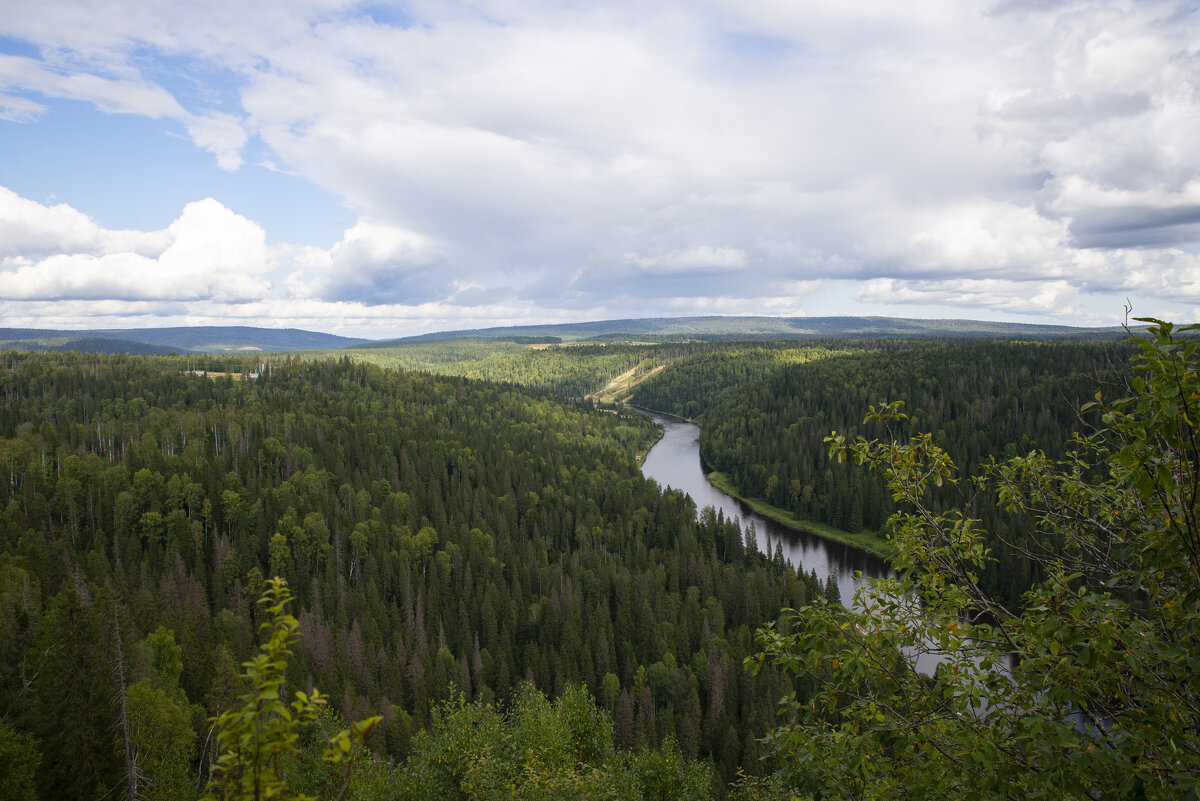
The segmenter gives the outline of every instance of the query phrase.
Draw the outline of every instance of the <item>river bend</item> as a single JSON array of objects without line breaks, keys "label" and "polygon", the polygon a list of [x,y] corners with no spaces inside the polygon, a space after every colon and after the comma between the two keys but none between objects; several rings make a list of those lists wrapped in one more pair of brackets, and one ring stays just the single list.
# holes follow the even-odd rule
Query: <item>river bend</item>
[{"label": "river bend", "polygon": [[852,546],[788,528],[758,514],[743,503],[713,486],[706,479],[699,450],[699,426],[658,414],[651,413],[652,419],[664,428],[664,437],[649,451],[642,468],[643,474],[659,483],[685,492],[691,496],[699,510],[709,506],[723,512],[726,518],[739,518],[744,529],[753,528],[759,550],[773,554],[777,544],[781,547],[784,557],[793,565],[807,572],[814,571],[823,582],[830,575],[835,576],[843,603],[849,603],[858,585],[856,570],[866,577],[883,577],[887,570],[884,561]]}]

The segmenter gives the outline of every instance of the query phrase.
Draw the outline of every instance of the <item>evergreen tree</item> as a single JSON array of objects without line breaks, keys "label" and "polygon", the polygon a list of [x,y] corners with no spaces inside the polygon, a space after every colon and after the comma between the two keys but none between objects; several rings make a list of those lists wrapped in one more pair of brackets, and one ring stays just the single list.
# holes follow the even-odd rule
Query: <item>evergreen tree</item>
[{"label": "evergreen tree", "polygon": [[39,797],[48,798],[99,799],[117,789],[122,771],[114,733],[119,716],[114,701],[117,693],[113,665],[109,663],[110,641],[100,615],[83,585],[65,587],[53,597],[39,623],[33,657],[37,658],[32,679],[34,694],[32,729],[41,744],[42,768],[38,773]]},{"label": "evergreen tree", "polygon": [[[1067,458],[1056,460],[1038,452],[988,466],[978,475],[966,476],[928,433],[904,441],[831,438],[831,453],[879,469],[903,507],[893,516],[897,576],[864,585],[850,609],[819,602],[790,614],[787,628],[770,625],[759,635],[762,651],[748,666],[777,665],[817,685],[812,700],[783,699],[790,719],[769,740],[794,793],[844,797],[1200,799],[1200,691],[1195,680],[1200,659],[1200,527],[1197,506],[1200,490],[1200,359],[1195,340],[1179,336],[1196,330],[1149,319],[1154,328],[1139,345],[1130,395],[1109,403],[1099,393],[1090,408],[1103,414],[1094,433],[1071,441]],[[938,485],[995,492],[1005,510],[1020,517],[1027,529],[1025,543],[1047,577],[1027,591],[1020,615],[990,596],[979,580],[991,554],[970,506],[942,509],[936,503]],[[905,422],[898,403],[870,411],[869,418],[889,427]],[[917,669],[921,657],[937,658],[931,675]]]}]

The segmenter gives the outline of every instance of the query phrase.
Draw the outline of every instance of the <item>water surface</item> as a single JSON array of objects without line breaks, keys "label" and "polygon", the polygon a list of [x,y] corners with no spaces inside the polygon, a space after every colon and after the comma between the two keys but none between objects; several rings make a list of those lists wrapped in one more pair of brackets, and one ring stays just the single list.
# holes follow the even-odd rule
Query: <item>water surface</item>
[{"label": "water surface", "polygon": [[784,557],[793,565],[807,572],[814,571],[823,582],[831,575],[835,576],[843,603],[849,603],[858,584],[856,571],[870,578],[885,576],[887,568],[883,560],[852,546],[790,529],[756,513],[745,504],[711,485],[706,479],[699,451],[699,426],[657,414],[651,413],[651,418],[664,428],[664,436],[650,451],[642,468],[643,474],[659,483],[685,492],[693,498],[699,510],[710,506],[724,513],[726,518],[739,518],[743,527],[753,530],[759,550],[773,554],[777,544],[781,547]]}]

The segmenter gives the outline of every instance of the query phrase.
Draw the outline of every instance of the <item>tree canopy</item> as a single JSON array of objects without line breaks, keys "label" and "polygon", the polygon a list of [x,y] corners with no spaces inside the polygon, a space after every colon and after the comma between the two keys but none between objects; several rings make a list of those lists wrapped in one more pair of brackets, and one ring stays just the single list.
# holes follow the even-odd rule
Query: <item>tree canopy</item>
[{"label": "tree canopy", "polygon": [[[761,652],[748,667],[781,666],[814,690],[808,697],[787,696],[785,723],[770,736],[770,747],[793,790],[817,798],[1068,798],[1200,799],[1200,530],[1196,516],[1200,488],[1200,357],[1195,340],[1180,336],[1194,330],[1150,319],[1153,336],[1138,343],[1130,394],[1111,400],[1099,393],[1088,408],[1099,417],[1097,429],[1074,436],[1060,459],[1039,451],[986,465],[967,476],[927,432],[902,440],[889,434],[906,419],[898,402],[871,409],[866,421],[885,427],[882,439],[830,435],[830,453],[880,471],[898,507],[890,522],[896,577],[865,584],[848,610],[817,601],[790,613],[788,631],[769,623],[760,633]],[[1028,533],[1020,545],[1046,576],[1025,593],[1020,614],[984,591],[979,578],[994,555],[972,510],[971,499],[983,491],[995,492],[1002,508],[1022,521]],[[951,508],[934,504],[940,485],[962,490],[963,502]]]}]

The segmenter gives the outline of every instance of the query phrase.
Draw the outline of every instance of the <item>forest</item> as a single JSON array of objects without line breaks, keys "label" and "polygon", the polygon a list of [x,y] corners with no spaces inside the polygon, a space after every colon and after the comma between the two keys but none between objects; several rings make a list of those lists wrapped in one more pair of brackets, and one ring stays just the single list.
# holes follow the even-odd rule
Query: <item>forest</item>
[{"label": "forest", "polygon": [[556,337],[512,336],[492,339],[466,338],[403,341],[394,343],[369,343],[342,350],[306,352],[302,356],[319,360],[344,357],[393,369],[413,370],[516,385],[573,398],[585,397],[601,390],[612,380],[629,371],[644,372],[684,357],[726,348],[727,344],[691,341],[683,342],[555,342]]},{"label": "forest", "polygon": [[[1038,527],[987,479],[1006,458],[1067,459],[1104,424],[1081,408],[1097,394],[1128,393],[1133,344],[1117,342],[965,340],[672,343],[599,345],[448,340],[324,355],[249,357],[7,352],[0,363],[0,469],[8,474],[0,533],[0,782],[6,799],[197,799],[226,766],[233,715],[257,698],[324,697],[302,715],[308,727],[271,763],[292,790],[323,798],[787,798],[804,785],[779,738],[778,704],[828,698],[838,661],[805,671],[787,643],[817,636],[798,610],[825,610],[838,625],[837,588],[747,544],[736,524],[641,476],[638,460],[658,435],[647,415],[583,398],[638,365],[661,367],[632,388],[632,402],[699,421],[703,458],[743,496],[763,499],[797,517],[851,530],[890,531],[906,501],[887,474],[862,468],[828,439],[928,437],[956,469],[915,499],[934,515],[962,509],[978,530],[977,603],[1020,610],[1031,592],[1056,576],[1034,554]],[[329,738],[355,721],[368,721],[348,775],[323,761]],[[279,672],[265,696],[255,678],[255,658]],[[267,657],[266,633],[284,630],[295,640]],[[1097,484],[1105,474],[1102,460],[1078,475]],[[284,586],[288,603],[260,604]],[[251,798],[219,789],[210,798]],[[848,719],[832,710],[821,726]]]},{"label": "forest", "polygon": [[741,670],[758,625],[821,594],[816,580],[744,546],[737,527],[708,513],[698,520],[691,499],[642,479],[635,456],[655,433],[646,416],[597,411],[587,403],[485,382],[385,369],[351,361],[277,360],[255,379],[258,363],[228,358],[196,376],[182,358],[8,352],[0,366],[0,464],[8,491],[0,520],[0,749],[14,769],[29,764],[37,799],[102,798],[125,792],[133,772],[142,778],[138,798],[196,798],[215,754],[210,719],[234,704],[243,686],[241,666],[255,653],[264,612],[255,604],[273,575],[288,581],[300,637],[286,674],[286,693],[319,688],[335,721],[383,717],[365,744],[383,770],[421,752],[447,703],[510,705],[534,691],[555,699],[584,686],[616,749],[712,765],[712,790],[720,796],[739,773],[761,774],[760,740],[774,724],[775,702],[793,686],[779,670],[752,677]]},{"label": "forest", "polygon": [[[1118,342],[955,340],[904,342],[881,340],[801,349],[790,346],[704,354],[682,360],[637,388],[632,402],[695,419],[701,424],[701,454],[710,468],[724,475],[738,496],[764,500],[801,521],[816,521],[842,530],[882,532],[895,507],[883,478],[831,458],[825,440],[833,429],[848,435],[879,433],[863,427],[862,420],[869,406],[901,400],[909,417],[893,434],[904,437],[918,431],[930,433],[967,475],[976,474],[987,463],[1042,449],[1055,458],[1064,455],[1071,435],[1097,423],[1080,415],[1079,408],[1101,390],[1118,391],[1127,382],[1131,344]],[[987,568],[984,584],[991,594],[1013,604],[1038,577],[1034,566],[1011,549],[1000,549]],[[967,503],[989,532],[1019,542],[1023,521],[997,513],[994,496],[984,492],[966,497],[949,485],[939,494],[939,504]]]}]

